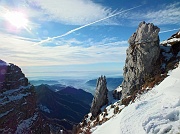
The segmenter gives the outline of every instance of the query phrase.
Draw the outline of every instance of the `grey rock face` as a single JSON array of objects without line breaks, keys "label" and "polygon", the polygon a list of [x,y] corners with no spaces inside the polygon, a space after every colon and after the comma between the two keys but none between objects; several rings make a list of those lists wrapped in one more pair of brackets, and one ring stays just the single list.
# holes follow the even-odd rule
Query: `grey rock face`
[{"label": "grey rock face", "polygon": [[124,70],[123,77],[124,75],[124,80],[122,83],[122,98],[133,93],[135,90],[139,90],[144,83],[146,79],[155,75],[160,71],[160,64],[159,60],[160,52],[159,39],[158,32],[161,30],[156,26],[155,26],[151,23],[149,23],[141,22],[138,28],[134,34],[130,37],[129,41],[128,41],[130,45],[126,52],[127,53]]},{"label": "grey rock face", "polygon": [[106,78],[105,76],[102,76],[98,78],[96,88],[95,94],[93,99],[90,111],[91,112],[93,117],[96,117],[101,111],[101,107],[107,104],[108,102],[108,96],[107,98],[108,92]]}]

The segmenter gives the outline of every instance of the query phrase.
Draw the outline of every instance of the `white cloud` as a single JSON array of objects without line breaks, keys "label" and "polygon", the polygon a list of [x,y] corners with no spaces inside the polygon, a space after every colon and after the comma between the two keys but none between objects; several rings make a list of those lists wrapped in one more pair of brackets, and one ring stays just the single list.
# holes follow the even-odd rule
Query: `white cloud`
[{"label": "white cloud", "polygon": [[179,24],[180,20],[180,3],[175,3],[177,4],[172,4],[164,7],[164,8],[157,11],[148,12],[148,13],[143,15],[143,17],[147,19],[152,22],[156,23],[158,25],[173,24]]},{"label": "white cloud", "polygon": [[[90,23],[97,20],[101,19],[118,12],[119,11],[113,11],[111,8],[103,6],[90,0],[61,0],[57,1],[47,0],[27,0],[36,3],[36,6],[39,6],[42,10],[43,12],[38,13],[45,20],[51,20],[60,22],[64,24],[82,25]],[[157,25],[160,25],[175,24],[179,25],[180,19],[180,2],[175,2],[177,3],[167,4],[157,5],[157,6],[152,8],[152,6],[148,11],[148,8],[139,8],[139,12],[138,10],[129,11],[119,15],[119,19],[117,22],[117,18],[111,19],[104,21],[103,20],[104,24],[118,24],[123,23],[120,21],[124,21],[124,19],[137,26],[137,23],[144,20],[148,22],[151,22]],[[143,6],[149,5],[148,4],[148,3],[144,5]]]},{"label": "white cloud", "polygon": [[[36,39],[26,39],[20,38],[16,36],[5,34],[0,33],[0,40],[1,48],[0,46],[1,59],[10,62],[14,63],[20,66],[34,66],[61,65],[82,64],[98,63],[111,62],[124,62],[127,46],[127,42],[125,41],[117,41],[119,40],[114,41],[115,39],[111,41],[107,39],[101,42],[91,42],[93,41],[88,42],[84,41],[84,42],[73,39],[61,41],[56,41],[54,42],[57,46],[52,47],[48,46],[44,46],[40,45],[36,46],[32,45],[35,43]],[[87,47],[84,47],[84,45],[82,45],[87,43],[91,44]],[[72,45],[76,43],[78,44],[76,45]]]},{"label": "white cloud", "polygon": [[157,25],[166,25],[171,24],[169,25],[175,24],[179,25],[180,19],[180,2],[176,2],[178,3],[175,3],[167,5],[162,5],[158,7],[158,10],[156,6],[154,9],[153,9],[146,11],[144,9],[143,13],[142,10],[138,12],[133,12],[125,13],[127,14],[123,17],[126,18],[130,19],[136,26],[138,22],[139,24],[139,21],[144,21],[142,20],[153,23]]},{"label": "white cloud", "polygon": [[112,14],[112,13],[111,9],[103,6],[99,4],[95,3],[90,0],[57,0],[59,1],[51,0],[28,0],[30,4],[31,3],[32,3],[39,7],[43,10],[43,14],[45,14],[48,16],[45,19],[56,21],[67,24],[80,25],[86,24],[100,19]]}]

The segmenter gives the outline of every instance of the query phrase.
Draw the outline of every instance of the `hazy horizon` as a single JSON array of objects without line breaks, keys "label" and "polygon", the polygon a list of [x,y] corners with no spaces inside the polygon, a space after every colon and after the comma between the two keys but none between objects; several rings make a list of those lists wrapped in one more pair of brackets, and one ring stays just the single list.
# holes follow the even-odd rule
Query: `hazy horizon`
[{"label": "hazy horizon", "polygon": [[100,77],[101,75],[105,75],[108,78],[120,78],[124,76],[119,72],[115,71],[114,72],[110,72],[94,71],[73,71],[69,72],[61,71],[62,72],[52,73],[47,73],[44,75],[40,73],[42,72],[38,73],[39,72],[28,74],[29,73],[25,73],[26,77],[30,80],[55,80],[57,81],[63,79],[82,79],[87,80],[96,79]]},{"label": "hazy horizon", "polygon": [[70,78],[87,79],[97,78],[100,77],[102,75],[104,75],[108,77],[121,77],[122,75],[123,69],[122,71],[123,66],[121,64],[117,63],[99,63],[97,64],[90,64],[72,65],[54,66],[38,66],[28,67],[22,66],[21,68],[28,78],[32,79],[33,78],[37,78],[48,79],[53,78],[57,79],[61,78],[72,79]]}]

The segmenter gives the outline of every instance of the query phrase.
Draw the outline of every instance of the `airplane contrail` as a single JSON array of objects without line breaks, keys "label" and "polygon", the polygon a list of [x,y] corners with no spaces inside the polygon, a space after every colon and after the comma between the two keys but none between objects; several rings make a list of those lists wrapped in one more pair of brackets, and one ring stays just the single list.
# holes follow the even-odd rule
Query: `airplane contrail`
[{"label": "airplane contrail", "polygon": [[163,33],[169,32],[177,30],[180,30],[180,28],[175,29],[167,30],[159,32],[160,34]]},{"label": "airplane contrail", "polygon": [[57,36],[49,38],[46,39],[34,44],[35,45],[39,45],[46,42],[52,41],[52,40],[66,36],[76,31],[86,27],[94,24],[102,21],[110,18],[120,14],[124,12],[126,12],[132,10],[141,6],[143,5],[141,5],[128,9],[124,10],[119,12],[106,17],[93,22],[87,24],[74,29],[67,32],[66,33],[59,36]]}]

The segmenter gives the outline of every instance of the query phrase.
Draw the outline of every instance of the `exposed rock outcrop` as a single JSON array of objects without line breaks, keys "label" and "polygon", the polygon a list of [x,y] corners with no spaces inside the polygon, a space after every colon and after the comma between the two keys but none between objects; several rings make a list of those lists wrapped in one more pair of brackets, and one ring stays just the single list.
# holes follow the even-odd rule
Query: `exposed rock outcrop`
[{"label": "exposed rock outcrop", "polygon": [[36,97],[34,89],[34,87],[28,83],[28,79],[24,75],[19,67],[13,64],[8,64],[0,59],[0,132],[1,134],[8,133],[13,133],[17,134],[22,133],[29,133],[27,134],[36,133],[42,133],[46,134],[50,133],[49,128],[43,121],[37,109],[36,102]]},{"label": "exposed rock outcrop", "polygon": [[105,76],[102,76],[98,78],[96,88],[95,94],[93,99],[90,111],[91,112],[93,117],[96,117],[101,111],[101,107],[107,104],[108,102],[108,92],[106,78]]},{"label": "exposed rock outcrop", "polygon": [[142,89],[141,88],[147,78],[152,77],[158,73],[159,73],[160,69],[160,62],[159,58],[160,52],[159,39],[158,32],[161,30],[156,26],[155,26],[151,23],[149,23],[141,22],[138,28],[134,34],[130,37],[129,41],[128,41],[130,45],[126,52],[127,53],[123,76],[124,74],[124,79],[122,83],[122,98],[126,97],[125,96],[133,94],[134,91]]},{"label": "exposed rock outcrop", "polygon": [[162,63],[161,68],[163,73],[168,73],[168,71],[176,68],[179,63],[180,59],[180,31],[174,34],[168,39],[160,43],[161,49],[161,61]]},{"label": "exposed rock outcrop", "polygon": [[180,31],[178,31],[178,32],[174,34],[168,39],[162,42],[161,41],[161,45],[167,46],[169,44],[171,46],[171,50],[175,56],[177,55],[180,50]]},{"label": "exposed rock outcrop", "polygon": [[113,98],[119,100],[121,99],[122,93],[122,86],[120,86],[116,88],[113,92]]}]

